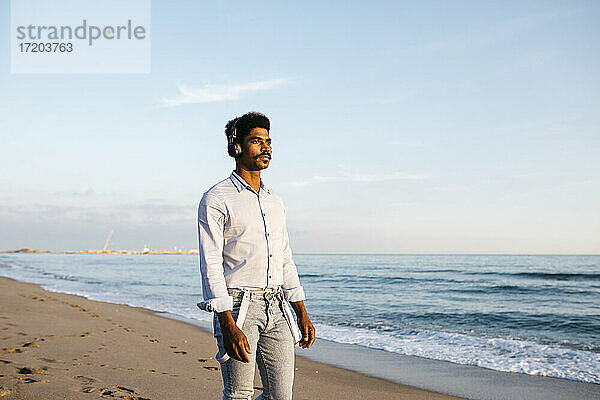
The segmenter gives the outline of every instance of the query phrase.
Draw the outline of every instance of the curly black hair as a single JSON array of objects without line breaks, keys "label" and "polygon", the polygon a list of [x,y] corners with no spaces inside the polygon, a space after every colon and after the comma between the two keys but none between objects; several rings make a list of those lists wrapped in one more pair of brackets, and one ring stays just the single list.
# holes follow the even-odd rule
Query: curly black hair
[{"label": "curly black hair", "polygon": [[229,136],[235,123],[237,133],[236,136],[236,141],[243,144],[243,139],[249,134],[252,129],[257,128],[263,128],[270,132],[270,119],[265,115],[258,112],[249,112],[239,117],[235,118],[227,122],[225,129],[226,136]]}]

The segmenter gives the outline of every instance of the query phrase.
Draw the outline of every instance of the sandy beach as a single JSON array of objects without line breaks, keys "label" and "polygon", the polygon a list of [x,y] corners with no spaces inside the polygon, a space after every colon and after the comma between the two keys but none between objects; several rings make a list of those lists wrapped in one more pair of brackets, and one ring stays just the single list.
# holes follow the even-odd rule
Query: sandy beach
[{"label": "sandy beach", "polygon": [[[199,327],[155,315],[155,311],[123,305],[89,300],[79,296],[45,291],[37,285],[0,277],[0,397],[8,399],[82,399],[107,398],[142,399],[221,399],[221,379],[218,362],[214,361],[215,341],[211,333]],[[294,399],[370,399],[379,398],[412,400],[459,399],[454,397],[405,386],[297,357]],[[257,375],[255,398],[261,393],[260,380]]]}]

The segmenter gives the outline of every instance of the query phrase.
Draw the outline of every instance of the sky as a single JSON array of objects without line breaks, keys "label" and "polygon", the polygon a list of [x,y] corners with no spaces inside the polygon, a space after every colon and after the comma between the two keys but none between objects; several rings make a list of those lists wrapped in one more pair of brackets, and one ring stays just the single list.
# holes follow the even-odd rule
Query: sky
[{"label": "sky", "polygon": [[0,250],[24,248],[64,250],[101,249],[110,231],[114,230],[109,247],[115,249],[197,249],[196,205],[204,192],[231,173],[235,161],[226,155],[225,122],[252,109],[270,116],[274,158],[261,177],[285,199],[292,250],[297,253],[417,253],[600,254],[600,3],[593,1],[521,1],[259,2],[151,1],[151,72],[143,74],[12,74],[10,66],[10,2],[0,2],[0,137]]}]

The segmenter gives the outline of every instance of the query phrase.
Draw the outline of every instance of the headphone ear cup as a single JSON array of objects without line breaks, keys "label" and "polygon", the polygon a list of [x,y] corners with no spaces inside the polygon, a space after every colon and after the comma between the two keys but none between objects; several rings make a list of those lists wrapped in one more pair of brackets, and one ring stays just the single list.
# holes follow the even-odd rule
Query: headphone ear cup
[{"label": "headphone ear cup", "polygon": [[233,157],[237,158],[241,157],[242,153],[242,148],[240,144],[236,142],[237,143],[234,143],[235,152],[235,156]]},{"label": "headphone ear cup", "polygon": [[237,130],[236,128],[237,120],[236,120],[231,130],[231,134],[229,135],[228,136],[228,153],[231,157],[238,158],[242,155],[242,149],[241,145],[237,142]]},{"label": "headphone ear cup", "polygon": [[231,157],[238,158],[242,155],[242,149],[240,144],[238,143],[230,143],[228,146],[228,153]]}]

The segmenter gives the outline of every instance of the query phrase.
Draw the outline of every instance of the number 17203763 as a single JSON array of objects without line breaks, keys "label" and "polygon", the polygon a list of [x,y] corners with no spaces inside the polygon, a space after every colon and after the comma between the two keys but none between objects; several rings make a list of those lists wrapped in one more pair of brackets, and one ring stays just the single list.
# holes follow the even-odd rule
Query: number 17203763
[{"label": "number 17203763", "polygon": [[35,42],[33,43],[25,42],[19,44],[20,50],[23,53],[54,53],[59,52],[63,53],[67,52],[69,53],[73,51],[72,43],[49,42],[45,43],[39,43]]}]

